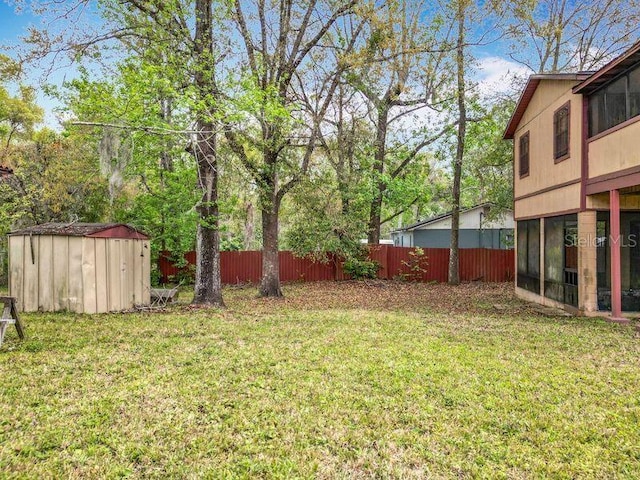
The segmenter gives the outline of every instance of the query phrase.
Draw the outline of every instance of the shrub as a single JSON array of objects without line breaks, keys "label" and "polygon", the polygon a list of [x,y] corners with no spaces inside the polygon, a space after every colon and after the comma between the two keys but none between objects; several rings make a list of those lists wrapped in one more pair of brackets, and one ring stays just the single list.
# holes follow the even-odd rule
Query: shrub
[{"label": "shrub", "polygon": [[353,258],[345,261],[343,268],[345,273],[357,280],[366,279],[372,279],[377,278],[377,273],[380,268],[380,264],[376,261]]},{"label": "shrub", "polygon": [[402,261],[403,266],[406,267],[406,271],[399,270],[397,278],[404,281],[421,281],[423,274],[427,272],[428,261],[423,249],[417,246],[414,250],[409,252],[409,261]]}]

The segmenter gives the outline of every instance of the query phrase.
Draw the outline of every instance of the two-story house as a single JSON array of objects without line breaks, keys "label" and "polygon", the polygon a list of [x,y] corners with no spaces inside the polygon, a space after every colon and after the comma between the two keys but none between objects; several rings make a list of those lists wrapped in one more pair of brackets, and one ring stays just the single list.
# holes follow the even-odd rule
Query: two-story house
[{"label": "two-story house", "polygon": [[519,296],[536,302],[591,314],[606,312],[613,321],[624,321],[622,311],[640,311],[640,42],[596,72],[534,75],[530,77],[503,137],[514,141],[514,215],[516,222],[516,291]]}]

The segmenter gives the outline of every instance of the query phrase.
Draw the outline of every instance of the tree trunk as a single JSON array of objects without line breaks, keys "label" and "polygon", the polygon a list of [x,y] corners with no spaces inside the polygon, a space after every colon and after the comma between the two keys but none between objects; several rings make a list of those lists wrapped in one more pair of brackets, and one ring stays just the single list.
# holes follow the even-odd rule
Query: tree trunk
[{"label": "tree trunk", "polygon": [[[199,221],[197,229],[196,264],[196,277],[193,304],[223,307],[222,288],[220,270],[219,209],[217,194],[218,176],[216,152],[216,140],[215,135],[208,133],[199,133],[195,148],[195,154],[197,159],[199,183],[203,193],[200,201],[196,207],[199,217]],[[203,132],[212,132],[214,127],[211,123],[198,121],[198,129]]]},{"label": "tree trunk", "polygon": [[386,140],[388,121],[388,115],[389,111],[387,106],[379,107],[376,129],[376,133],[373,173],[377,178],[374,179],[375,185],[374,195],[370,207],[370,216],[368,228],[368,242],[371,244],[378,244],[380,240],[381,226],[381,220],[383,197],[386,185],[382,178],[384,171],[384,166],[386,151]]},{"label": "tree trunk", "polygon": [[[196,208],[199,215],[199,220],[196,235],[196,277],[192,304],[211,306],[224,307],[220,271],[220,247],[219,224],[217,145],[215,126],[208,118],[209,112],[199,111],[196,124],[197,132],[192,149],[197,162],[199,187],[202,191],[202,196]],[[199,94],[203,99],[212,94],[215,84],[213,80],[213,47],[211,35],[212,21],[211,2],[207,0],[196,0],[195,47],[198,60],[194,80]]]},{"label": "tree trunk", "polygon": [[464,73],[465,65],[465,4],[464,0],[458,0],[458,38],[456,50],[457,84],[457,97],[459,113],[458,121],[456,154],[454,164],[454,175],[452,193],[451,243],[449,264],[448,281],[452,286],[460,283],[459,270],[459,226],[461,177],[466,135],[466,89]]},{"label": "tree trunk", "polygon": [[247,201],[245,208],[245,214],[246,216],[244,224],[243,237],[243,242],[244,250],[250,250],[253,244],[254,240],[254,209],[253,205],[251,201]]},{"label": "tree trunk", "polygon": [[262,262],[262,276],[259,291],[260,296],[265,297],[283,297],[280,283],[279,268],[279,247],[278,240],[279,208],[278,201],[274,193],[270,202],[266,202],[262,209],[262,229],[263,239]]}]

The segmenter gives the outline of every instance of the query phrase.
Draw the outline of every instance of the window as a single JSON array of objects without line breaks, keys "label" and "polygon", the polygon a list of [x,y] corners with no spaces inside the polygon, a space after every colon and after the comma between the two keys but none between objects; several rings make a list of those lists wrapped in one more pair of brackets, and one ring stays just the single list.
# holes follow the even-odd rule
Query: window
[{"label": "window", "polygon": [[528,176],[529,172],[529,131],[520,137],[519,144],[519,169],[520,177]]},{"label": "window", "polygon": [[605,101],[607,116],[607,128],[610,128],[623,122],[627,119],[626,104],[626,85],[627,79],[625,75],[609,85],[605,91]]},{"label": "window", "polygon": [[640,114],[640,65],[624,74],[589,96],[589,135],[593,136],[622,123]]},{"label": "window", "polygon": [[566,159],[569,155],[569,133],[570,105],[568,102],[554,113],[554,161],[560,161]]},{"label": "window", "polygon": [[640,68],[639,68],[629,73],[629,102],[630,112],[629,116],[632,117],[636,116],[640,114]]},{"label": "window", "polygon": [[607,129],[606,124],[605,101],[604,92],[600,91],[589,98],[589,136],[593,136]]},{"label": "window", "polygon": [[535,220],[517,221],[517,286],[538,294],[540,293],[540,219],[533,219]]}]

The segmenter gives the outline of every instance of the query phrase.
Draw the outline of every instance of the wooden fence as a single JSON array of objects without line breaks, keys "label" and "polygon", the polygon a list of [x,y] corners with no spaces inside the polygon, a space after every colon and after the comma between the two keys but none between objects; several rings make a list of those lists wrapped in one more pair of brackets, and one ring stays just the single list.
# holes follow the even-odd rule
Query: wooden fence
[{"label": "wooden fence", "polygon": [[[380,264],[378,279],[392,279],[403,276],[422,281],[446,282],[448,275],[449,249],[439,248],[435,249],[427,248],[423,249],[426,259],[421,262],[420,269],[412,270],[411,266],[416,264],[412,255],[414,248],[380,245],[370,247],[369,257]],[[514,250],[476,249],[461,249],[459,253],[459,265],[461,281],[505,282],[514,280]],[[304,258],[297,257],[288,251],[281,251],[279,255],[280,265],[280,280],[285,281],[328,281],[349,279],[343,271],[341,262],[335,258],[326,263],[320,263]],[[221,255],[221,274],[223,284],[254,283],[260,282],[262,254],[260,251],[223,251]],[[188,266],[181,269],[175,266],[167,254],[160,256],[159,267],[162,282],[167,283],[182,273],[189,275],[193,270],[196,260],[195,252],[189,252],[184,256]]]}]

